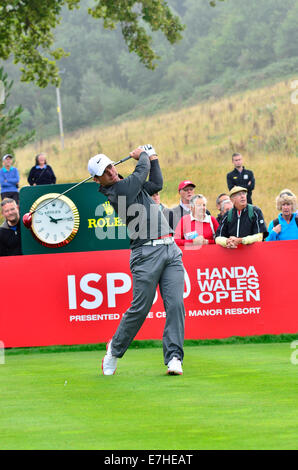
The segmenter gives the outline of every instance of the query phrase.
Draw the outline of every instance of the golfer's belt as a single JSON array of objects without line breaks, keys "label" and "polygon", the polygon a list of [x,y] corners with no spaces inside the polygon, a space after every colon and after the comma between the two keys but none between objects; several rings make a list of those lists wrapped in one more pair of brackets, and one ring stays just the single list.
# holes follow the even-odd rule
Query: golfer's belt
[{"label": "golfer's belt", "polygon": [[173,237],[166,237],[166,238],[151,240],[143,244],[144,245],[148,246],[165,245],[169,245],[175,242]]}]

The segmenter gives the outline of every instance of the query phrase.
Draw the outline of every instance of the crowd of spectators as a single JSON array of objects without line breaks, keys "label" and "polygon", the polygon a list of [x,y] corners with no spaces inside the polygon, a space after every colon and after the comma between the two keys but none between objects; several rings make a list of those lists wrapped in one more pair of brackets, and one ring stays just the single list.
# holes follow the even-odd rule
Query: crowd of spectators
[{"label": "crowd of spectators", "polygon": [[[263,241],[289,240],[298,239],[298,222],[297,199],[294,193],[288,189],[283,189],[276,198],[277,219],[271,220],[267,228],[261,208],[252,204],[252,192],[255,187],[255,178],[253,172],[244,167],[242,154],[235,153],[231,156],[234,169],[226,175],[228,191],[219,194],[216,199],[216,205],[218,212],[216,217],[212,215],[207,208],[207,197],[196,192],[196,184],[187,178],[178,184],[179,203],[170,209],[160,202],[160,193],[153,194],[152,198],[166,217],[170,226],[175,232],[174,238],[177,244],[190,249],[201,245],[216,244],[226,248],[236,248],[240,244],[245,245]],[[7,154],[2,157],[2,167],[0,171],[1,201],[1,211],[4,221],[0,227],[0,256],[5,256],[22,254],[20,230],[19,199],[19,172],[13,164],[14,158],[12,154]],[[56,177],[52,168],[47,162],[45,153],[40,153],[35,158],[35,163],[28,174],[28,182],[30,186],[56,183]]]},{"label": "crowd of spectators", "polygon": [[243,162],[243,156],[238,153],[233,153],[232,158],[234,169],[226,175],[228,192],[219,194],[216,199],[216,206],[219,211],[215,219],[207,209],[207,200],[205,196],[195,192],[196,184],[189,180],[184,180],[179,183],[178,190],[180,199],[179,204],[171,209],[161,206],[169,221],[169,225],[175,230],[175,238],[177,245],[189,248],[200,245],[216,244],[226,248],[237,248],[239,244],[246,245],[263,241],[286,240],[298,239],[298,221],[297,200],[295,194],[289,189],[282,190],[276,199],[276,208],[279,213],[277,218],[269,223],[268,230],[261,208],[252,204],[252,192],[255,187],[255,179],[253,171],[245,168]]},{"label": "crowd of spectators", "polygon": [[[0,256],[13,256],[22,254],[19,206],[19,181],[20,179],[18,169],[13,165],[14,157],[12,154],[7,154],[2,157],[2,167],[0,171],[1,201],[1,214],[4,221],[0,227]],[[35,163],[29,173],[27,180],[30,186],[52,184],[56,184],[56,177],[50,165],[47,164],[45,153],[40,153],[35,158]]]}]

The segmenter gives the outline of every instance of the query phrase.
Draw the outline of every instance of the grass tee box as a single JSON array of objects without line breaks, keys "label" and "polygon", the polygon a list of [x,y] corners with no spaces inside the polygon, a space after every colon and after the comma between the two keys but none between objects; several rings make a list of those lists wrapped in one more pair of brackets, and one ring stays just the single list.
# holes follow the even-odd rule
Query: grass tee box
[{"label": "grass tee box", "polygon": [[162,360],[162,347],[130,349],[121,360],[115,376],[106,377],[101,374],[100,363],[105,351],[85,351],[50,353],[34,352],[14,355],[14,350],[7,351],[4,365],[0,365],[1,412],[0,417],[0,448],[5,449],[130,449],[200,449],[297,449],[297,365],[291,362],[291,343],[274,343],[270,344],[244,344],[193,346],[185,345],[184,376],[167,376]]},{"label": "grass tee box", "polygon": [[[77,233],[71,241],[63,246],[45,246],[34,238],[32,231],[27,229],[21,223],[21,231],[23,254],[37,254],[90,251],[125,249],[129,248],[129,240],[127,236],[126,226],[117,215],[112,207],[105,197],[98,190],[98,185],[95,183],[87,183],[77,187],[65,195],[71,200],[77,208],[79,216],[79,227]],[[72,184],[43,185],[31,187],[27,186],[21,189],[20,194],[20,210],[21,220],[25,213],[30,212],[32,206],[40,197],[53,193],[60,194],[73,187],[76,183]],[[50,211],[52,202],[44,209]],[[59,199],[52,204],[58,205]],[[57,224],[53,224],[53,228],[58,228]]]}]

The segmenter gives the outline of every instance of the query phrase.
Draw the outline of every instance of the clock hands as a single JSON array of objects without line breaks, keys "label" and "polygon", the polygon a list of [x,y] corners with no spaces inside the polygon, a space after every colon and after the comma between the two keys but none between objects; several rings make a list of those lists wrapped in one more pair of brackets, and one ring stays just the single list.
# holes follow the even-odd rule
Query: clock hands
[{"label": "clock hands", "polygon": [[48,215],[49,219],[50,217],[50,222],[56,223],[57,225],[58,220],[62,220],[60,219],[56,219],[51,216],[52,215]]},{"label": "clock hands", "polygon": [[72,220],[72,217],[64,218],[60,218],[58,219],[54,218],[50,215],[47,216],[50,218],[50,222],[56,223],[56,224],[60,221],[65,220],[69,221]]}]

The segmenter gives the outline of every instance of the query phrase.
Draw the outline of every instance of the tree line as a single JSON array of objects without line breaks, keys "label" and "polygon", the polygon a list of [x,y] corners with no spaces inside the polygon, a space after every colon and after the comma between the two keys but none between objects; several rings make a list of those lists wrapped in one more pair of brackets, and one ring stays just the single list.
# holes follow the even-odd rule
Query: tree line
[{"label": "tree line", "polygon": [[[158,27],[152,41],[155,69],[146,68],[136,55],[129,53],[129,46],[123,38],[123,31],[119,26],[111,31],[104,28],[104,18],[96,22],[88,13],[88,9],[94,2],[90,0],[82,0],[80,10],[62,9],[62,19],[55,29],[55,47],[64,49],[70,55],[59,60],[60,86],[64,131],[70,132],[83,127],[88,127],[130,117],[151,114],[160,110],[176,108],[216,96],[220,97],[229,92],[244,90],[265,79],[282,78],[296,72],[298,63],[298,3],[294,0],[250,0],[249,4],[241,0],[232,0],[217,3],[214,9],[207,0],[168,0],[168,5],[184,27],[181,40],[172,45]],[[2,62],[5,71],[14,82],[8,102],[9,107],[22,105],[23,110],[20,131],[27,132],[34,130],[37,139],[59,134],[55,86],[51,85],[41,89],[32,84],[21,82],[19,68],[10,61]],[[149,31],[149,26],[144,23],[145,30]]]}]

